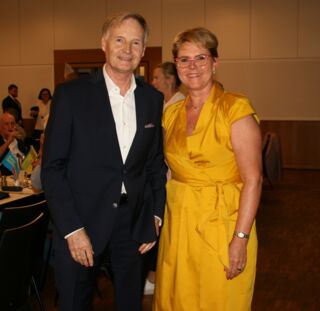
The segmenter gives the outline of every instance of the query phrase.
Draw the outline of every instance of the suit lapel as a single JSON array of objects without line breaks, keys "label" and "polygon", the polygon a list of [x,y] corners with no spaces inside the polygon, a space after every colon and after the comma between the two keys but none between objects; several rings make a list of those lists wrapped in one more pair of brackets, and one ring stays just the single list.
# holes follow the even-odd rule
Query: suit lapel
[{"label": "suit lapel", "polygon": [[130,161],[130,160],[136,149],[142,137],[142,132],[144,128],[145,115],[146,115],[148,107],[146,98],[146,94],[143,91],[143,86],[139,80],[136,80],[137,85],[136,89],[134,93],[135,97],[136,121],[137,129],[127,157],[126,162]]},{"label": "suit lapel", "polygon": [[[102,69],[100,69],[91,76],[91,81],[93,88],[93,93],[96,98],[96,102],[98,106],[97,109],[98,109],[97,113],[101,113],[103,121],[103,126],[105,126],[108,133],[108,137],[114,141],[113,145],[117,145],[117,150],[112,150],[117,153],[116,158],[120,160],[122,164],[122,158],[118,139],[117,135],[115,122],[113,116],[108,92],[102,71]],[[112,152],[110,149],[109,152]],[[103,141],[102,144],[103,146]]]}]

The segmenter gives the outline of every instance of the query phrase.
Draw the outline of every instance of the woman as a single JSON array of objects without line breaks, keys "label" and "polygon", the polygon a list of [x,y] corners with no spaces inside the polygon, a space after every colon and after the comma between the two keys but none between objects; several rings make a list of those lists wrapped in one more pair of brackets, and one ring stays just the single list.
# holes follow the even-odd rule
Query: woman
[{"label": "woman", "polygon": [[44,129],[44,125],[47,121],[49,116],[51,99],[52,98],[50,90],[47,88],[42,88],[39,93],[38,97],[38,101],[37,105],[39,108],[38,116],[36,122],[35,128],[35,132],[34,134],[35,138],[40,138],[40,135],[43,133]]},{"label": "woman", "polygon": [[153,311],[235,311],[250,310],[254,284],[257,248],[257,241],[254,221],[260,198],[262,180],[261,169],[261,137],[256,115],[248,100],[244,96],[224,91],[223,86],[213,79],[217,65],[217,38],[206,28],[195,28],[178,34],[173,45],[173,54],[180,79],[188,89],[189,94],[186,99],[168,107],[165,112],[163,118],[165,153],[172,177],[167,184],[167,206],[160,241]]},{"label": "woman", "polygon": [[164,97],[164,110],[168,106],[176,102],[185,98],[184,94],[179,91],[179,89],[181,82],[178,76],[176,68],[174,63],[170,62],[165,62],[158,65],[153,71],[153,76],[152,85],[161,92],[163,93]]}]

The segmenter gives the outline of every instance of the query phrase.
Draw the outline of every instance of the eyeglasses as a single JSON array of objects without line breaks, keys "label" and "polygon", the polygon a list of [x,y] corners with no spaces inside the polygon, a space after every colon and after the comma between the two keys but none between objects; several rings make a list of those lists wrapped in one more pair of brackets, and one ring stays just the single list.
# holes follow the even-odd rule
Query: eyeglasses
[{"label": "eyeglasses", "polygon": [[185,68],[189,67],[191,63],[193,63],[197,66],[203,66],[207,64],[208,60],[208,59],[212,57],[210,54],[199,54],[201,55],[197,55],[193,58],[188,57],[184,56],[176,58],[175,61],[178,67],[181,68]]}]

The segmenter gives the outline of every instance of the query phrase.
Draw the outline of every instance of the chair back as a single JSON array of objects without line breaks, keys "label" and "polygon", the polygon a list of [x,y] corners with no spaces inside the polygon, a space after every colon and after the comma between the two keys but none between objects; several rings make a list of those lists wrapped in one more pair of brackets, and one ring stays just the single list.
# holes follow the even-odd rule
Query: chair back
[{"label": "chair back", "polygon": [[43,247],[45,239],[47,222],[47,212],[46,214],[47,205],[45,200],[31,205],[16,207],[9,207],[2,210],[2,216],[0,222],[0,228],[1,232],[0,239],[0,310],[5,311],[16,310],[27,302],[29,296],[30,282],[35,272],[36,266],[43,254]]},{"label": "chair back", "polygon": [[278,181],[280,181],[282,177],[282,159],[281,144],[279,136],[274,132],[267,132],[264,137],[262,150],[263,168],[264,175],[269,181],[271,185]]}]

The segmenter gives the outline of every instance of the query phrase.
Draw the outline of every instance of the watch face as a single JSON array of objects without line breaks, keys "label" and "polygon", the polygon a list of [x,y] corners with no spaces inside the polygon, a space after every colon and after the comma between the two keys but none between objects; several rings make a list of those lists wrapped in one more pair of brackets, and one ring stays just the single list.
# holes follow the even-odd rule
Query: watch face
[{"label": "watch face", "polygon": [[243,238],[244,238],[245,234],[244,236],[244,233],[240,232],[238,233],[238,237]]}]

